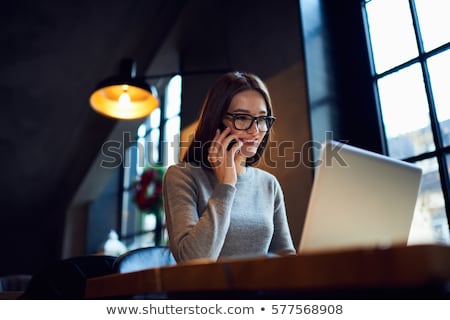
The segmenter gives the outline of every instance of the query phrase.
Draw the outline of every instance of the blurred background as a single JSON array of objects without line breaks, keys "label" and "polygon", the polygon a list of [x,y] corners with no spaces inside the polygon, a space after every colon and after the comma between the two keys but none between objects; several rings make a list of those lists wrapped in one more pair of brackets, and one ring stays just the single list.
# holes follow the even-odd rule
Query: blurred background
[{"label": "blurred background", "polygon": [[[345,141],[353,145],[418,164],[424,169],[424,178],[413,225],[415,242],[448,242],[450,133],[450,96],[446,88],[450,71],[449,33],[450,25],[443,13],[445,1],[433,0],[390,1],[278,0],[95,0],[87,1],[26,0],[3,3],[0,21],[0,125],[0,248],[2,253],[0,275],[36,272],[57,259],[104,252],[108,240],[121,240],[117,252],[165,242],[164,226],[159,228],[158,214],[139,207],[134,199],[136,185],[143,173],[158,165],[164,168],[178,160],[194,129],[203,99],[213,80],[226,71],[237,70],[256,73],[265,81],[271,93],[277,122],[271,147],[260,165],[277,176],[284,190],[289,222],[295,244],[300,239],[319,143],[328,138]],[[110,118],[91,109],[89,98],[99,82],[118,73],[123,59],[133,59],[137,75],[144,78],[159,102],[159,107],[148,116],[133,120]]]}]

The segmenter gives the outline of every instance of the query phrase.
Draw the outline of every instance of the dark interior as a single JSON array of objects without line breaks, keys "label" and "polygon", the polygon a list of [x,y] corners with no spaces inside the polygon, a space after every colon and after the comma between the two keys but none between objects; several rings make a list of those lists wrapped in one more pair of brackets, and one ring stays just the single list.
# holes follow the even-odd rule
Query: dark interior
[{"label": "dark interior", "polygon": [[[196,119],[203,98],[210,83],[224,70],[244,70],[256,73],[269,85],[277,118],[276,136],[278,141],[289,141],[293,143],[268,169],[277,175],[284,189],[291,230],[295,243],[299,239],[312,180],[311,157],[304,147],[313,141],[320,141],[331,132],[334,138],[347,140],[355,145],[379,152],[383,151],[381,132],[370,80],[370,69],[361,16],[359,1],[238,0],[111,0],[87,1],[25,0],[4,2],[0,15],[1,44],[0,75],[0,150],[1,154],[0,213],[0,246],[2,254],[0,274],[32,274],[60,259],[87,254],[87,237],[111,223],[97,219],[100,225],[88,226],[90,207],[118,171],[99,167],[102,146],[109,138],[122,140],[123,132],[134,132],[140,122],[110,119],[96,113],[89,107],[89,95],[99,81],[115,73],[121,59],[129,57],[136,61],[139,75],[155,75],[175,72],[183,75],[182,127],[186,127]],[[298,157],[297,162],[289,169],[281,162]],[[117,223],[117,211],[106,218]]]}]

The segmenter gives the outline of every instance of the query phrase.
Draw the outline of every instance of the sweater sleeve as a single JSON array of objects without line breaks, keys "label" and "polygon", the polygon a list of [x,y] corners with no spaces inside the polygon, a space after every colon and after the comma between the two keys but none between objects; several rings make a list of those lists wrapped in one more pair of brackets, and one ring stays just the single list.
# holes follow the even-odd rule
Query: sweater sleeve
[{"label": "sweater sleeve", "polygon": [[274,183],[275,183],[274,190],[274,201],[275,199],[274,208],[274,231],[271,243],[269,248],[269,252],[275,253],[279,255],[287,255],[296,253],[295,247],[294,247],[290,233],[286,212],[284,200],[284,196],[279,182],[275,178]]},{"label": "sweater sleeve", "polygon": [[163,189],[164,207],[171,250],[176,260],[180,262],[195,259],[206,258],[216,260],[220,254],[230,223],[230,217],[231,207],[236,189],[232,186],[227,184],[216,184],[213,190],[209,192],[210,196],[204,209],[199,208],[198,198],[205,194],[202,189],[208,185],[199,180],[203,178],[198,176],[194,179],[191,171],[180,166],[171,166],[166,172],[163,182]]}]

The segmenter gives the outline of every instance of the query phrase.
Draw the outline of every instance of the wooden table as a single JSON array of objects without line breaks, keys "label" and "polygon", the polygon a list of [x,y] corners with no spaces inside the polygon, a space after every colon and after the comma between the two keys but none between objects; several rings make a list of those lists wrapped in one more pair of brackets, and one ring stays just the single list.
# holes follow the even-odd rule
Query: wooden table
[{"label": "wooden table", "polygon": [[142,294],[167,294],[176,297],[192,297],[207,298],[215,294],[219,297],[246,297],[253,298],[257,294],[265,293],[267,297],[312,298],[347,298],[374,297],[387,297],[391,294],[396,297],[448,297],[450,280],[450,247],[437,245],[419,245],[407,247],[396,247],[384,249],[361,249],[305,254],[283,257],[267,257],[211,262],[202,262],[150,269],[131,273],[117,274],[88,279],[84,297],[88,299],[122,297],[130,297]]}]

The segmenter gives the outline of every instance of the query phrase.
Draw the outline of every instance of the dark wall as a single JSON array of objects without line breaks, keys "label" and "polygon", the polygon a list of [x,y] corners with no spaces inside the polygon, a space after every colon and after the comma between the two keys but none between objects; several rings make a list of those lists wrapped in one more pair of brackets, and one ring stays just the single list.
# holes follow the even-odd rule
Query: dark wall
[{"label": "dark wall", "polygon": [[338,93],[338,109],[341,116],[342,139],[347,139],[351,144],[381,153],[385,151],[381,128],[381,118],[376,104],[371,75],[371,69],[360,1],[354,0],[341,2],[326,0],[324,4],[325,22],[330,33],[330,43],[332,59],[335,75],[336,86]]},{"label": "dark wall", "polygon": [[[92,111],[88,104],[89,95],[97,82],[116,71],[120,58],[132,57],[138,60],[144,69],[182,6],[183,1],[172,0],[86,1],[25,0],[4,3],[0,12],[1,47],[0,54],[0,95],[2,103],[0,110],[0,180],[0,250],[4,258],[0,264],[0,274],[17,273],[33,273],[61,256],[65,226],[65,214],[74,196],[94,162],[102,145],[117,124],[115,120],[106,118]],[[99,192],[104,185],[98,185],[94,192]]]},{"label": "dark wall", "polygon": [[371,78],[371,68],[364,27],[360,0],[339,1],[327,0],[300,0],[304,40],[305,56],[308,84],[308,94],[311,111],[312,130],[315,141],[322,142],[328,135],[337,140],[342,140],[359,147],[385,154],[384,141],[382,137],[381,120],[376,103],[373,84]]}]

